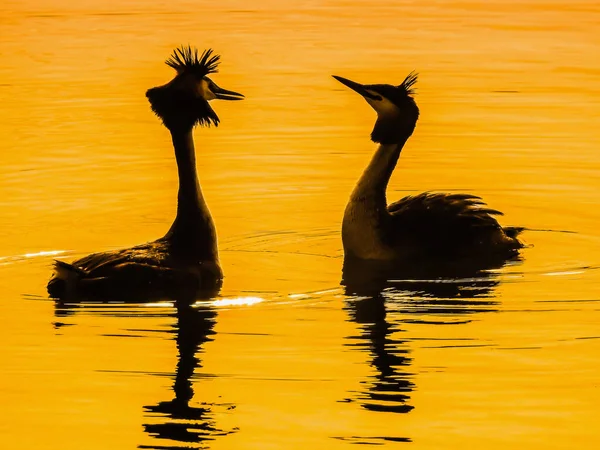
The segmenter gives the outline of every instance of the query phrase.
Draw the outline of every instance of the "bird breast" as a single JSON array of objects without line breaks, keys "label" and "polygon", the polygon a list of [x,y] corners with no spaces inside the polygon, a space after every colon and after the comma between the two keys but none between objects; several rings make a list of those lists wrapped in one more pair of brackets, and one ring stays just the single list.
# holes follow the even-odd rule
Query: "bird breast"
[{"label": "bird breast", "polygon": [[386,216],[386,212],[385,208],[374,204],[367,199],[350,200],[346,208],[342,225],[342,238],[345,254],[361,259],[376,260],[390,260],[394,258],[394,253],[392,248],[385,244]]}]

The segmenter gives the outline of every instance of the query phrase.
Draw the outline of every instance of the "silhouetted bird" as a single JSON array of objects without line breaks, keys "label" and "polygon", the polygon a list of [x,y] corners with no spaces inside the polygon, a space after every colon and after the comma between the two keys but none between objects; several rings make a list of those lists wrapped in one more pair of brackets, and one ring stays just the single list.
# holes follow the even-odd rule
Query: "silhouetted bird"
[{"label": "silhouetted bird", "polygon": [[523,228],[502,227],[494,216],[503,214],[487,207],[479,197],[468,194],[425,193],[406,197],[388,206],[386,198],[386,188],[404,145],[414,131],[419,115],[419,110],[413,97],[413,87],[417,80],[417,75],[411,72],[399,86],[383,84],[363,85],[338,76],[333,77],[361,95],[377,113],[377,121],[370,137],[379,146],[353,191],[345,210],[342,228],[342,238],[346,258],[362,261],[408,262],[437,260],[446,261],[465,259],[472,261],[491,260],[495,262],[516,257],[523,244],[516,238]]},{"label": "silhouetted bird", "polygon": [[138,298],[169,296],[182,290],[197,292],[212,292],[219,289],[222,279],[222,271],[219,263],[216,232],[214,223],[201,191],[196,170],[194,143],[192,131],[195,125],[218,125],[219,118],[208,102],[213,99],[240,100],[244,95],[218,87],[207,75],[217,72],[220,57],[208,49],[198,56],[198,51],[188,46],[176,49],[165,63],[177,71],[175,78],[165,85],[149,89],[146,94],[152,109],[171,133],[179,174],[179,185],[177,214],[174,222],[165,236],[155,241],[127,249],[92,254],[69,264],[56,260],[54,274],[48,284],[48,291],[51,296],[61,298]]}]

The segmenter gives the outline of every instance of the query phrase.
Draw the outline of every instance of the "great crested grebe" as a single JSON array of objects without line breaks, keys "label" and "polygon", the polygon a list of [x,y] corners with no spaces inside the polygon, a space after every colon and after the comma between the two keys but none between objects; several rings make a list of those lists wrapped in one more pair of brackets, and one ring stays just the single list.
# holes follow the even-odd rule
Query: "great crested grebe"
[{"label": "great crested grebe", "polygon": [[166,235],[158,240],[127,249],[91,254],[69,264],[61,261],[55,261],[55,271],[47,286],[50,296],[58,298],[123,298],[127,299],[170,296],[183,290],[197,292],[216,292],[222,283],[222,271],[219,263],[216,230],[199,184],[196,168],[193,129],[195,125],[208,126],[213,125],[218,126],[219,118],[209,104],[212,99],[239,100],[243,98],[242,94],[220,88],[207,75],[216,72],[220,57],[210,49],[205,51],[199,56],[197,50],[189,46],[177,48],[165,63],[177,71],[175,78],[165,85],[149,89],[146,94],[152,109],[171,133],[177,163],[179,179],[178,201],[176,218]]},{"label": "great crested grebe", "polygon": [[410,263],[418,261],[439,261],[468,260],[472,262],[507,260],[518,256],[518,250],[524,246],[516,237],[524,228],[502,227],[494,216],[503,214],[487,207],[478,196],[466,194],[425,193],[407,197],[388,205],[386,198],[386,188],[404,145],[414,131],[419,115],[419,110],[413,97],[417,74],[413,72],[398,86],[385,84],[363,85],[338,76],[333,77],[362,96],[377,113],[377,119],[370,138],[379,146],[353,191],[345,210],[342,227],[342,238],[346,259],[361,261]]}]

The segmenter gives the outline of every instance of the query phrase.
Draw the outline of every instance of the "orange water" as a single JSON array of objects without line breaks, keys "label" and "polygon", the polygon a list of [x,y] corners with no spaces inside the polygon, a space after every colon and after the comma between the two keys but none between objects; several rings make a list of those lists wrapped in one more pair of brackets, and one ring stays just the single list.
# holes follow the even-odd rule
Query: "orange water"
[{"label": "orange water", "polygon": [[[262,449],[350,448],[351,443],[422,449],[597,449],[600,445],[597,423],[600,335],[600,170],[599,5],[593,1],[388,2],[326,1],[254,2],[128,1],[113,5],[97,0],[72,1],[5,0],[0,7],[0,284],[4,304],[0,354],[0,437],[3,449],[84,449],[173,448]],[[424,293],[405,285],[366,299],[346,295],[340,285],[342,256],[339,228],[346,197],[375,147],[367,139],[375,117],[364,101],[328,76],[335,73],[365,83],[398,83],[414,68],[420,72],[417,97],[422,119],[403,154],[390,187],[389,200],[424,190],[474,192],[505,213],[502,223],[552,231],[527,231],[523,263],[466,284],[476,287],[472,299],[445,289]],[[224,57],[217,84],[246,94],[246,101],[214,103],[222,126],[196,130],[199,176],[218,229],[225,282],[219,299],[181,319],[170,305],[57,307],[44,293],[52,258],[73,259],[88,252],[129,246],[162,236],[174,217],[177,179],[169,135],[150,112],[144,96],[145,89],[168,81],[174,74],[162,61],[181,43],[214,48]]]}]

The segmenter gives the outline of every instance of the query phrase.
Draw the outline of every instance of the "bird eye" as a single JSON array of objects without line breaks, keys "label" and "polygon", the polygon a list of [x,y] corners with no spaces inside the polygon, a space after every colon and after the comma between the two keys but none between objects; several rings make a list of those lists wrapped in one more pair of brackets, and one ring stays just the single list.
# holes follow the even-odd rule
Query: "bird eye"
[{"label": "bird eye", "polygon": [[374,91],[370,90],[366,90],[365,93],[361,94],[368,98],[375,101],[380,101],[384,98],[383,97],[379,95]]}]

